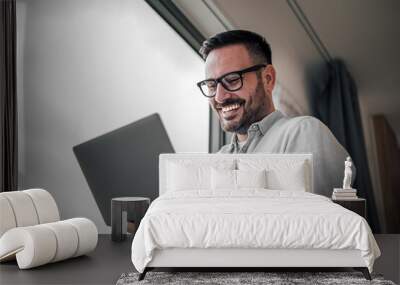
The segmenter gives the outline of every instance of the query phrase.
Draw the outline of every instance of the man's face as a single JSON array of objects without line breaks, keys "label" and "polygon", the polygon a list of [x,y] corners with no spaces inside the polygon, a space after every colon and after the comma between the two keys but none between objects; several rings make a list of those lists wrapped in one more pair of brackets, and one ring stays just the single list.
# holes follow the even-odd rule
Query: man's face
[{"label": "man's face", "polygon": [[[270,108],[272,104],[271,97],[267,95],[267,91],[264,85],[263,68],[258,71],[243,74],[243,87],[237,91],[228,91],[220,83],[218,84],[215,97],[209,99],[210,104],[217,113],[222,127],[225,131],[246,134],[248,129],[251,124],[260,120],[270,112]],[[236,44],[216,49],[210,52],[206,60],[205,70],[207,79],[215,79],[227,73],[241,70],[255,65],[262,62],[255,62],[250,56],[245,46],[240,44]]]}]

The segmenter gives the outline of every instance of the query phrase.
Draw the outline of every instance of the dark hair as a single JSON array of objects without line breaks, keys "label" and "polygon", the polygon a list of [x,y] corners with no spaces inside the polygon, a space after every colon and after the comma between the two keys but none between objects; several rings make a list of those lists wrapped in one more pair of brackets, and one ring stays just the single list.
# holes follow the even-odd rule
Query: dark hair
[{"label": "dark hair", "polygon": [[265,38],[256,33],[244,30],[232,30],[230,31],[222,32],[204,41],[199,51],[203,58],[206,59],[208,55],[212,50],[216,49],[230,45],[239,44],[243,44],[247,49],[250,55],[255,62],[260,60],[269,64],[272,64],[272,58],[270,45],[268,43]]}]

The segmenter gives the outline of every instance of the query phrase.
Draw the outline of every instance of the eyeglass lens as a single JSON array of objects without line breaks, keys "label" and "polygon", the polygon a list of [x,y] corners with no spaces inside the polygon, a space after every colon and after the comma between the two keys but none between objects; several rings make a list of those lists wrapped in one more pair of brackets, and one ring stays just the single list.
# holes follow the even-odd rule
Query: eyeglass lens
[{"label": "eyeglass lens", "polygon": [[[235,91],[241,88],[242,84],[242,79],[240,75],[236,73],[232,73],[227,75],[220,80],[220,81],[225,89],[229,91]],[[214,96],[216,92],[218,82],[215,80],[207,80],[201,84],[201,88],[204,95],[209,96]]]}]

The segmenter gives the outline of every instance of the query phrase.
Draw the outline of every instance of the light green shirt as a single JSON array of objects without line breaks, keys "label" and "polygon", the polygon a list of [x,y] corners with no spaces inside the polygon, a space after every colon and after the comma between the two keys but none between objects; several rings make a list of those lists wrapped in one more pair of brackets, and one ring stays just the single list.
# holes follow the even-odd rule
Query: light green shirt
[{"label": "light green shirt", "polygon": [[[274,111],[259,122],[253,123],[248,130],[248,137],[244,145],[240,149],[236,134],[233,135],[231,143],[223,146],[218,153],[313,153],[314,179],[314,193],[321,194],[330,197],[334,188],[341,188],[344,175],[344,162],[349,155],[342,145],[339,143],[331,132],[322,122],[315,118],[310,116],[304,116],[291,118],[285,116],[279,111]],[[353,181],[355,176],[355,168],[353,168]]]}]

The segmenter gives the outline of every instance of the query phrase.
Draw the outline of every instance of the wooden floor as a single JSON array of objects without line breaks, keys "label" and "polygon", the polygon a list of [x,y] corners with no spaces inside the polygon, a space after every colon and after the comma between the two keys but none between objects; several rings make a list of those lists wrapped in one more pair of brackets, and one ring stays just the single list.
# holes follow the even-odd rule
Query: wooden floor
[{"label": "wooden floor", "polygon": [[[121,274],[125,272],[133,272],[134,268],[131,262],[130,255],[131,242],[129,240],[119,243],[112,242],[109,235],[100,235],[98,245],[95,251],[88,255],[27,270],[19,270],[17,266],[16,262],[0,263],[0,285],[13,284],[115,284]],[[374,268],[374,272],[384,274],[385,278],[400,284],[400,235],[375,235],[376,239],[382,252],[382,257],[377,260]]]}]

